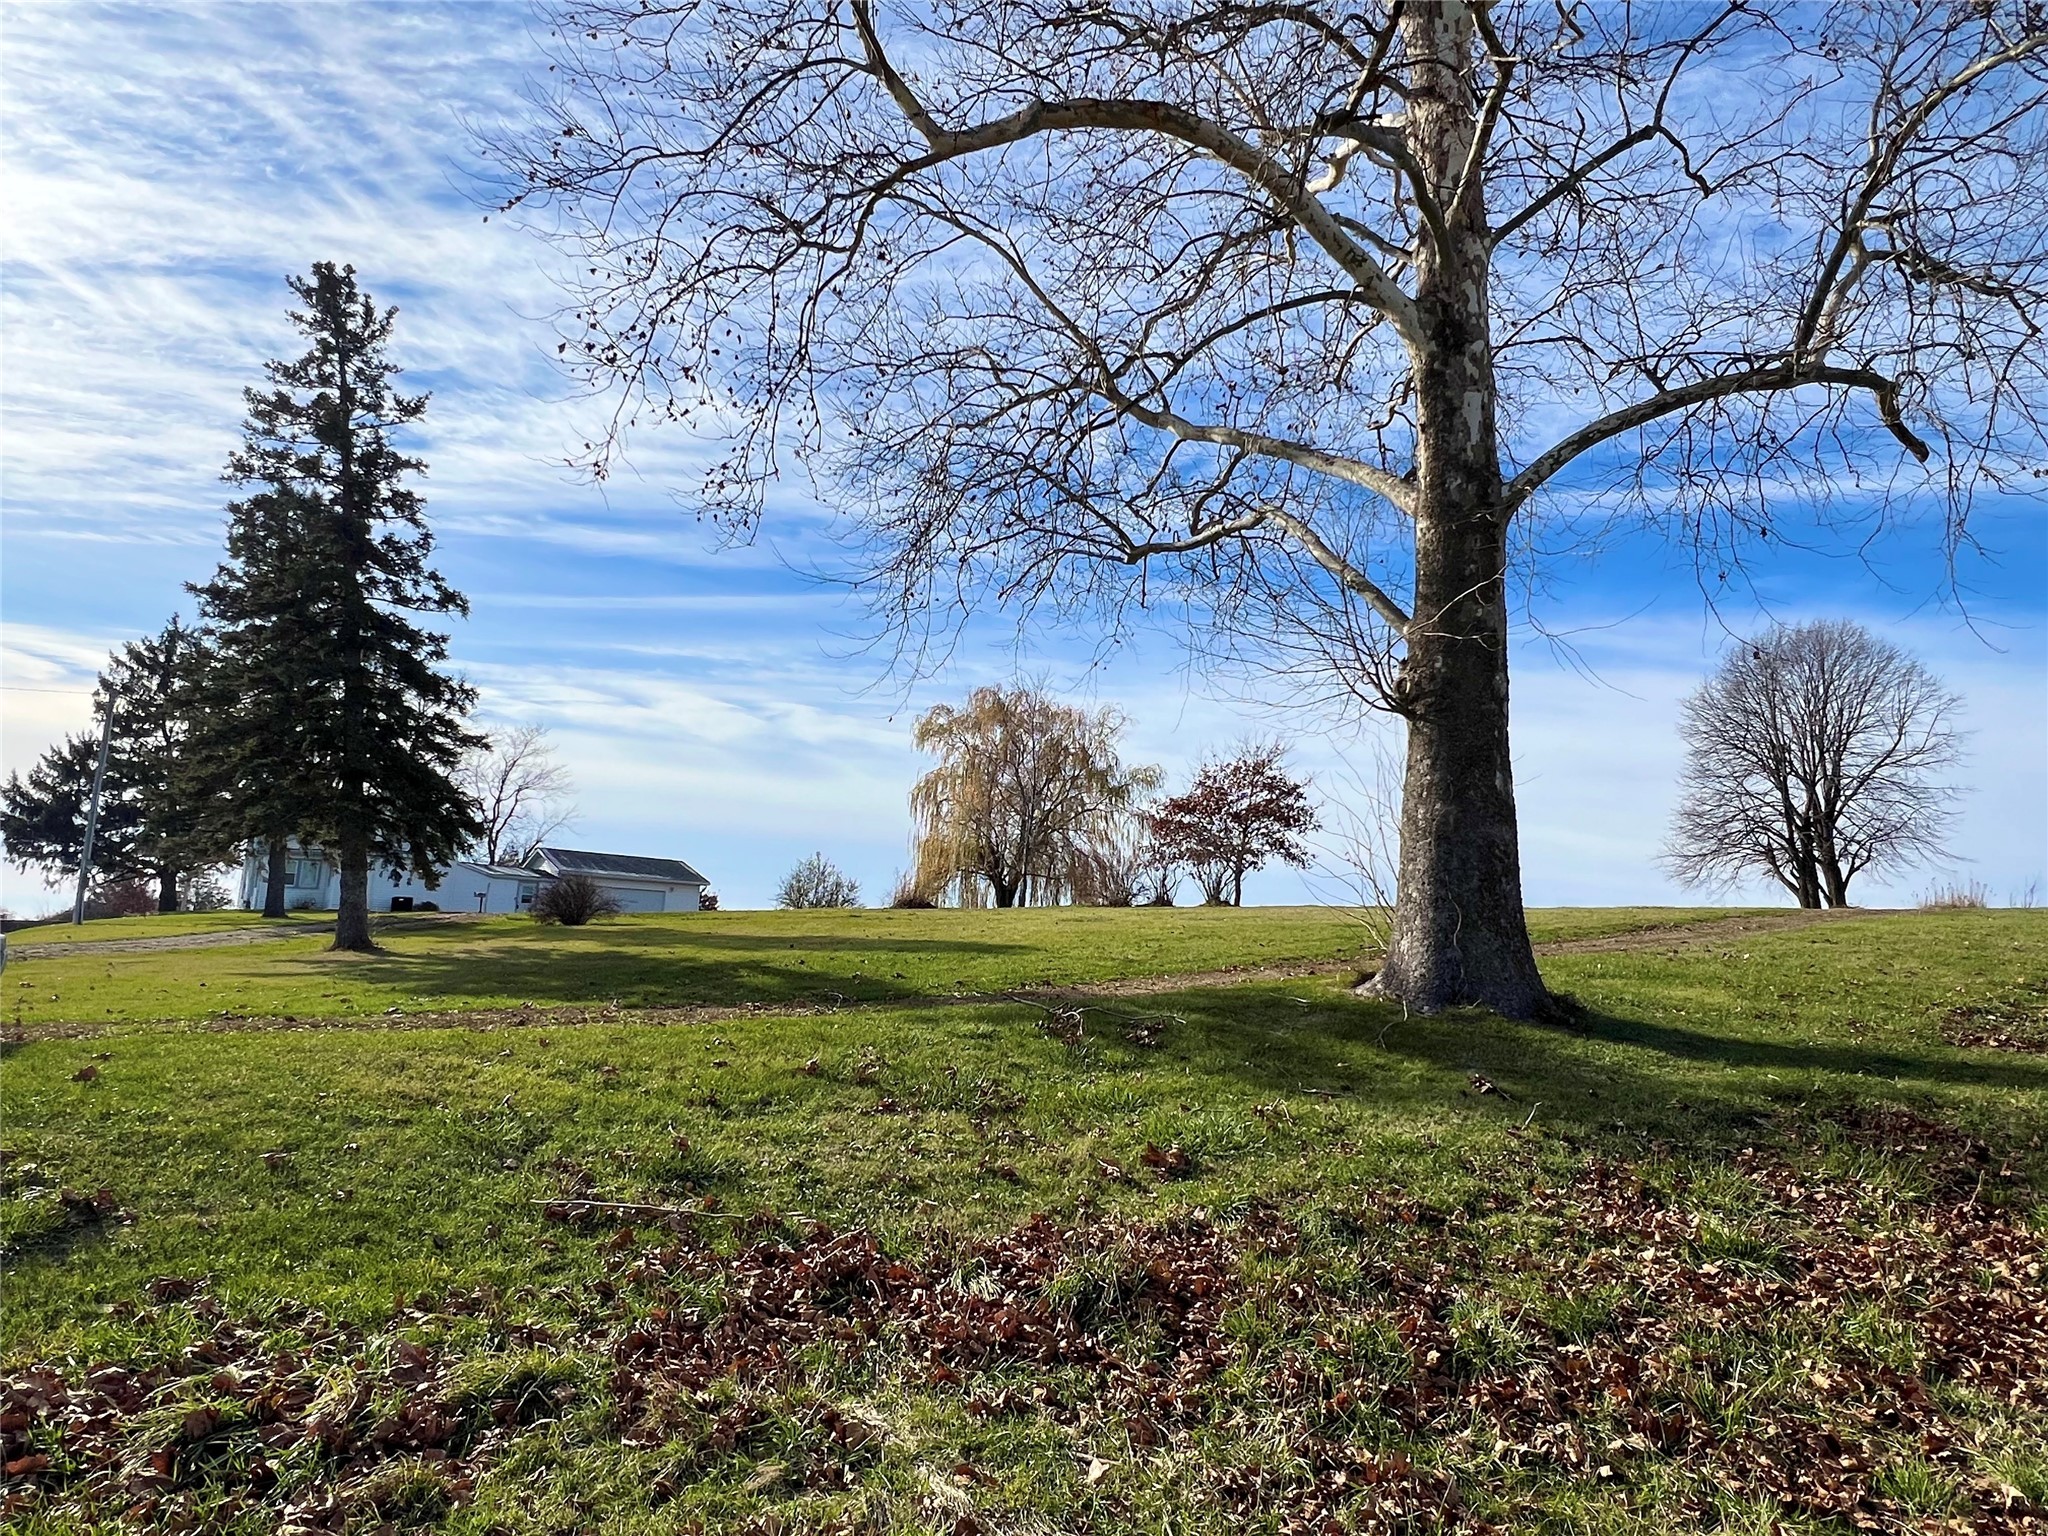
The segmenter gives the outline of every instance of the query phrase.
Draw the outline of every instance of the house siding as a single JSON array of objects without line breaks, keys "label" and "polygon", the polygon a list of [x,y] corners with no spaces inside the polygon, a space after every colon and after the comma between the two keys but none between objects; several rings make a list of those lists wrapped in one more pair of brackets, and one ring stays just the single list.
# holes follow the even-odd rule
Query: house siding
[{"label": "house siding", "polygon": [[[559,875],[541,849],[525,865],[514,866],[455,861],[432,884],[414,875],[395,876],[373,865],[369,878],[368,903],[371,912],[389,912],[395,899],[417,906],[429,902],[446,912],[506,914],[528,911],[541,886]],[[699,911],[705,882],[632,872],[594,872],[591,877],[629,912]],[[320,849],[291,848],[291,877],[286,889],[286,906],[295,909],[333,910],[339,902],[339,872],[335,862]],[[266,855],[260,845],[252,845],[243,864],[238,894],[244,910],[261,910],[266,887]]]},{"label": "house siding", "polygon": [[[411,902],[415,908],[429,902],[447,912],[506,914],[524,911],[540,881],[533,872],[491,868],[459,860],[442,873],[435,885],[413,875],[394,876],[374,865],[369,875],[367,905],[372,912],[389,912],[395,899]],[[292,850],[292,878],[284,893],[288,909],[333,910],[339,901],[339,871],[335,864],[318,851]],[[264,901],[267,873],[265,855],[258,849],[245,859],[239,889],[240,905],[247,910],[260,910]]]}]

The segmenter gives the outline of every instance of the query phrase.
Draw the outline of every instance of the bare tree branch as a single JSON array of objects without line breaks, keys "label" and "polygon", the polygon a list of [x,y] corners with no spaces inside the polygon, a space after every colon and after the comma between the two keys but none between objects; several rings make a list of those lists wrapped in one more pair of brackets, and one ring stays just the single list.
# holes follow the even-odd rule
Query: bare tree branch
[{"label": "bare tree branch", "polygon": [[852,8],[869,67],[931,148],[930,158],[910,168],[997,149],[1035,137],[1095,129],[1159,134],[1195,146],[1241,174],[1282,208],[1338,263],[1413,346],[1421,340],[1414,305],[1371,254],[1360,246],[1296,176],[1241,137],[1198,115],[1161,101],[1104,99],[1038,100],[1004,116],[955,131],[941,127],[889,61],[874,27],[868,0],[853,0]]},{"label": "bare tree branch", "polygon": [[483,831],[478,848],[487,863],[516,862],[576,819],[573,783],[568,769],[557,760],[545,727],[528,724],[507,728],[464,757],[456,773],[457,786],[476,804]]},{"label": "bare tree branch", "polygon": [[1554,475],[1587,450],[1660,419],[1715,400],[1816,386],[1865,390],[1876,399],[1883,424],[1920,462],[1929,458],[1932,449],[1906,426],[1899,411],[1897,382],[1866,368],[1782,366],[1713,377],[1663,392],[1623,408],[1586,425],[1537,456],[1508,486],[1504,497],[1509,507],[1517,507]]}]

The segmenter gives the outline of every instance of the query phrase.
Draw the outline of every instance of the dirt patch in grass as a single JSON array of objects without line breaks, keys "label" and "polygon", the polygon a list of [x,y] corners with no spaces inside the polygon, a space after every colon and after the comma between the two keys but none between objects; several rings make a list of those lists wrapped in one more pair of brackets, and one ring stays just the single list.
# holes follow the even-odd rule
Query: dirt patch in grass
[{"label": "dirt patch in grass", "polygon": [[1665,948],[1674,951],[1833,923],[1893,915],[1883,909],[1842,908],[1816,910],[1796,909],[1764,914],[1741,914],[1707,921],[1642,929],[1579,939],[1554,941],[1534,946],[1538,955],[1590,954]]},{"label": "dirt patch in grass", "polygon": [[2005,1051],[2035,1054],[2048,1053],[2048,988],[2017,988],[1994,998],[1949,1008],[1940,1015],[1939,1026],[1944,1042],[1960,1048]]},{"label": "dirt patch in grass", "polygon": [[[340,1016],[242,1015],[229,1012],[187,1023],[165,1022],[145,1026],[152,1031],[181,1030],[214,1033],[411,1029],[464,1029],[482,1031],[604,1024],[642,1026],[701,1026],[745,1018],[796,1018],[847,1012],[887,1013],[902,1010],[1016,1004],[1068,1014],[1092,1012],[1114,1001],[1210,987],[1350,974],[1355,966],[1246,967],[1073,986],[1032,986],[993,991],[962,991],[873,1002],[854,1000],[835,992],[816,1000],[666,1007],[625,1007],[618,1005],[406,1010],[395,1006],[381,1014]],[[120,1023],[62,1022],[0,1030],[0,1043],[20,1044],[35,1040],[86,1039],[133,1029]],[[1105,1017],[1121,1011],[1105,1006]]]},{"label": "dirt patch in grass", "polygon": [[24,957],[38,959],[97,954],[149,953],[162,951],[226,947],[267,942],[287,938],[312,936],[332,932],[332,924],[300,924],[240,928],[198,933],[76,941],[56,940],[39,942],[30,950],[24,947]]},{"label": "dirt patch in grass", "polygon": [[[1823,1170],[1797,1148],[1752,1148],[1709,1172],[1593,1156],[1443,1210],[1382,1191],[1311,1220],[1267,1206],[1142,1221],[1029,1221],[988,1241],[940,1236],[895,1253],[873,1234],[766,1215],[729,1223],[668,1215],[657,1227],[556,1208],[608,1257],[606,1278],[570,1297],[570,1321],[543,1329],[488,1293],[414,1298],[381,1331],[342,1331],[305,1312],[231,1321],[197,1281],[165,1278],[138,1307],[182,1316],[190,1343],[172,1358],[134,1365],[39,1364],[0,1381],[9,1511],[207,1532],[258,1515],[307,1531],[428,1527],[471,1500],[514,1508],[539,1465],[581,1443],[633,1461],[646,1507],[702,1511],[727,1530],[882,1529],[844,1501],[920,1465],[940,1467],[916,1517],[961,1532],[1002,1529],[1019,1470],[1059,1488],[1062,1529],[1128,1531],[1170,1506],[1196,1530],[1505,1531],[1556,1495],[1619,1501],[1678,1530],[1719,1523],[1731,1501],[1869,1530],[2044,1531],[2048,1513],[1999,1460],[2048,1410],[2048,1247],[2026,1213],[2032,1197],[1983,1144],[1914,1115],[1863,1111],[1840,1120],[1834,1142],[1917,1165],[1922,1195]],[[924,1429],[906,1427],[905,1400],[925,1404]]]},{"label": "dirt patch in grass", "polygon": [[[840,1011],[836,1004],[757,1004],[716,1007],[624,1008],[611,1005],[407,1010],[394,1007],[380,1014],[339,1016],[245,1015],[224,1012],[213,1017],[187,1022],[166,1021],[145,1026],[151,1032],[244,1033],[458,1029],[482,1031],[606,1024],[645,1026],[699,1025],[746,1017],[797,1017]],[[20,1044],[40,1040],[85,1039],[120,1033],[134,1026],[87,1022],[64,1022],[0,1030],[0,1043]]]}]

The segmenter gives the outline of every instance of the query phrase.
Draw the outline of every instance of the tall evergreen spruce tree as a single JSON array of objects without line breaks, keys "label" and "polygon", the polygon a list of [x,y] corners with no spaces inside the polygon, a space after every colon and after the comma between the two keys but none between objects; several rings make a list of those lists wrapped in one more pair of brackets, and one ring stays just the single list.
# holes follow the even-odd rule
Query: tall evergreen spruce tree
[{"label": "tall evergreen spruce tree", "polygon": [[[306,557],[301,495],[289,486],[272,486],[229,506],[228,562],[198,594],[210,641],[209,664],[196,683],[202,699],[189,749],[197,795],[211,824],[232,839],[254,843],[266,855],[267,875],[262,912],[267,918],[287,915],[287,840],[309,835],[322,801],[320,772],[307,752],[308,709],[319,697],[320,659],[330,641],[320,633],[321,619],[300,600],[306,584],[300,566]],[[234,460],[227,478],[237,479]]]},{"label": "tall evergreen spruce tree", "polygon": [[357,287],[353,267],[320,263],[290,286],[303,306],[289,317],[309,343],[303,357],[266,364],[269,388],[248,391],[243,444],[229,459],[226,479],[252,492],[229,506],[228,558],[210,582],[195,588],[215,655],[206,687],[214,708],[198,756],[243,836],[271,842],[293,834],[314,838],[338,856],[342,883],[333,948],[369,949],[367,882],[373,864],[430,877],[479,835],[479,819],[451,777],[464,751],[482,740],[464,725],[475,691],[442,671],[447,638],[410,622],[408,614],[467,613],[467,601],[428,564],[433,545],[421,497],[406,484],[426,466],[392,446],[393,434],[422,417],[428,399],[398,393],[386,351],[396,310],[379,308]]}]

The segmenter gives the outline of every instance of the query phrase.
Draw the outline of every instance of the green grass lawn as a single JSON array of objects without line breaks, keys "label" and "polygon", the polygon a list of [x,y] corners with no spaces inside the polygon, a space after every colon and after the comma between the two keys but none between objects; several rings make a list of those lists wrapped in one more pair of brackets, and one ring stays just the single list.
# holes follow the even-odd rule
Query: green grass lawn
[{"label": "green grass lawn", "polygon": [[[632,916],[572,929],[539,926],[522,917],[450,922],[381,918],[380,955],[331,954],[321,936],[252,945],[164,952],[16,955],[0,982],[0,1018],[12,1024],[194,1020],[222,1014],[316,1017],[404,1010],[616,1002],[625,1007],[746,1002],[874,1001],[1253,966],[1331,963],[1363,958],[1370,932],[1351,914],[1327,908],[1193,908],[1109,910],[1066,908],[976,912],[928,911],[743,912]],[[1546,910],[1531,915],[1538,940],[1587,937],[1723,915],[1719,909]]]},{"label": "green grass lawn", "polygon": [[[1320,977],[1115,999],[1076,1018],[1013,1004],[894,1006],[668,1027],[631,1022],[392,1031],[346,1025],[224,1034],[136,1023],[101,1038],[30,1040],[5,1056],[1,1340],[18,1427],[6,1455],[34,1461],[11,1526],[29,1534],[152,1527],[267,1532],[292,1508],[310,1529],[550,1532],[1539,1530],[1563,1532],[2037,1530],[2048,1491],[2048,1247],[2032,1192],[2048,1171],[2048,913],[1880,916],[1689,947],[1552,955],[1544,970],[1584,1010],[1566,1026],[1403,1016]],[[653,1001],[801,995],[813,965],[926,991],[1339,958],[1357,941],[1327,913],[843,914],[808,948],[802,916],[411,936],[349,971],[344,1001],[586,997],[609,963]],[[474,979],[484,942],[565,979],[493,992]],[[287,940],[239,985],[310,989],[311,947]],[[173,1018],[196,961],[249,960],[245,950],[156,954]],[[1642,914],[1546,916],[1549,937],[1642,926]],[[147,1005],[148,965],[120,970],[122,1018]]]}]

